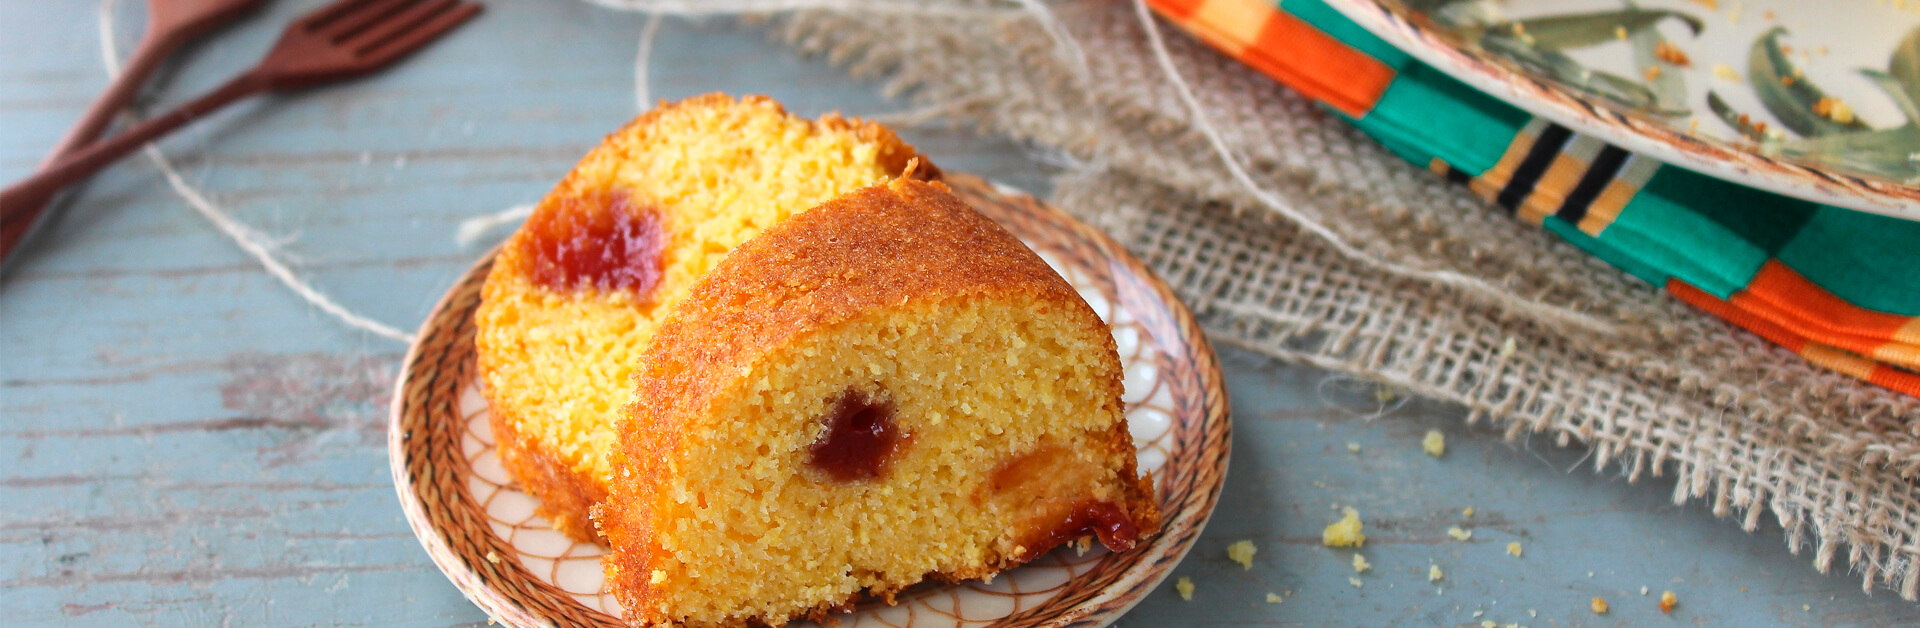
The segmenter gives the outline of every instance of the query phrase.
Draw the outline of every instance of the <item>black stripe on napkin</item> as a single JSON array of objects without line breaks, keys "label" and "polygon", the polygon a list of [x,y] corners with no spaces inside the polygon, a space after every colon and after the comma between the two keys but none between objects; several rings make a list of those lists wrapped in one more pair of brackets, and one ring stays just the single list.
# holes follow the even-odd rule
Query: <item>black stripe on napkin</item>
[{"label": "black stripe on napkin", "polygon": [[1530,148],[1528,153],[1496,200],[1497,204],[1511,211],[1517,211],[1517,207],[1530,195],[1539,179],[1546,171],[1571,135],[1570,130],[1557,124],[1549,124]]},{"label": "black stripe on napkin", "polygon": [[1578,184],[1567,196],[1563,204],[1556,212],[1556,216],[1572,224],[1578,224],[1584,217],[1592,203],[1617,175],[1630,155],[1627,151],[1611,145],[1606,145],[1599,152]]}]

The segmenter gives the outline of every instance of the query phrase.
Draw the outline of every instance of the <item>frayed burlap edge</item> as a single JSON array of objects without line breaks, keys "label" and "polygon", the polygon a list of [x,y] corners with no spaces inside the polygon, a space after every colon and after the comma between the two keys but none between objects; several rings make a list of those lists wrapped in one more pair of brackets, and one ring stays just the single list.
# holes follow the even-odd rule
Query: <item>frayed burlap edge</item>
[{"label": "frayed burlap edge", "polygon": [[1595,470],[1620,469],[1632,482],[1647,474],[1676,476],[1675,503],[1706,499],[1717,516],[1734,517],[1750,532],[1769,511],[1783,524],[1791,551],[1814,548],[1814,567],[1825,573],[1842,550],[1868,592],[1879,582],[1911,600],[1920,595],[1920,494],[1909,480],[1920,468],[1920,402],[1813,366],[1794,354],[1686,306],[1402,161],[1296,94],[1160,24],[1168,53],[1233,151],[1263,189],[1378,259],[1468,273],[1511,289],[1514,297],[1603,318],[1617,327],[1613,334],[1594,334],[1539,319],[1482,296],[1389,273],[1334,252],[1326,243],[1281,220],[1227,173],[1154,58],[1142,25],[1126,2],[1050,4],[1073,47],[1020,16],[967,18],[815,12],[788,16],[771,25],[778,37],[802,51],[823,54],[858,75],[878,77],[940,115],[1062,151],[1080,166],[1059,178],[1055,203],[1115,235],[1180,291],[1216,340],[1358,376],[1460,404],[1517,438],[1532,432],[1592,448]]}]

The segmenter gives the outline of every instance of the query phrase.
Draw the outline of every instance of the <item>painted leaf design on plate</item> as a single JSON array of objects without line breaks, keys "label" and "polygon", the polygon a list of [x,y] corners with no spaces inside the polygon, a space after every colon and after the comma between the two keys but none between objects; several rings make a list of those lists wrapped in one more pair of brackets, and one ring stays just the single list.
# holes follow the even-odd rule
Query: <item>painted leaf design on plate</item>
[{"label": "painted leaf design on plate", "polygon": [[1704,28],[1704,23],[1698,18],[1674,11],[1636,8],[1605,12],[1563,15],[1511,22],[1490,27],[1489,32],[1524,33],[1533,47],[1545,51],[1567,50],[1587,47],[1618,40],[1617,33],[1622,29],[1631,32],[1650,28],[1661,21],[1669,18],[1681,20],[1695,36]]},{"label": "painted leaf design on plate", "polygon": [[1469,2],[1474,0],[1407,0],[1402,4],[1410,11],[1419,14],[1435,13],[1446,9],[1452,5],[1463,2]]},{"label": "painted leaf design on plate", "polygon": [[1862,69],[1858,71],[1886,93],[1901,111],[1910,125],[1920,123],[1920,104],[1916,103],[1915,96],[1908,91],[1900,81],[1890,74],[1871,69]]},{"label": "painted leaf design on plate", "polygon": [[1815,113],[1815,106],[1828,95],[1809,81],[1789,60],[1779,41],[1779,36],[1787,32],[1784,27],[1774,27],[1756,40],[1749,51],[1749,79],[1756,94],[1766,108],[1782,125],[1800,135],[1810,137],[1867,130],[1867,126],[1855,118],[1843,123]]},{"label": "painted leaf design on plate", "polygon": [[1653,74],[1646,82],[1655,99],[1657,109],[1677,115],[1691,115],[1691,110],[1687,105],[1687,93],[1684,73],[1676,71],[1678,67],[1660,58],[1657,52],[1659,45],[1667,41],[1658,29],[1650,27],[1632,31],[1628,38],[1633,50],[1635,68],[1662,68],[1659,72]]},{"label": "painted leaf design on plate", "polygon": [[1910,124],[1891,129],[1782,141],[1763,148],[1807,160],[1907,182],[1920,175],[1920,165],[1911,158],[1913,152],[1920,149],[1920,127]]},{"label": "painted leaf design on plate", "polygon": [[[1627,0],[1625,9],[1507,19],[1496,0],[1400,0],[1406,7],[1452,29],[1457,36],[1526,73],[1629,110],[1677,118],[1693,115],[1685,71],[1660,55],[1660,47],[1669,41],[1658,26],[1668,20],[1679,20],[1696,39],[1705,28],[1703,20],[1679,11],[1642,8]],[[1750,88],[1773,120],[1737,110],[1712,88],[1704,91],[1709,114],[1731,128],[1763,153],[1903,181],[1910,185],[1920,183],[1920,26],[1908,31],[1893,50],[1885,72],[1865,67],[1858,72],[1886,93],[1906,119],[1902,126],[1877,130],[1849,112],[1851,107],[1810,81],[1791,60],[1781,39],[1790,33],[1777,25],[1752,41],[1748,49],[1747,72]],[[1565,53],[1625,39],[1630,46],[1635,75],[1623,76],[1590,68]]]},{"label": "painted leaf design on plate", "polygon": [[1752,122],[1750,117],[1736,111],[1720,97],[1718,93],[1710,90],[1707,94],[1707,102],[1710,111],[1719,119],[1748,139],[1758,142],[1764,140],[1764,133]]},{"label": "painted leaf design on plate", "polygon": [[1480,42],[1483,49],[1512,61],[1531,71],[1564,85],[1594,94],[1630,108],[1639,109],[1652,109],[1656,103],[1656,97],[1650,89],[1636,81],[1606,72],[1589,69],[1561,52],[1535,48],[1519,38],[1490,31]]},{"label": "painted leaf design on plate", "polygon": [[[1920,26],[1907,33],[1896,46],[1891,56],[1887,74],[1903,86],[1910,102],[1920,103]],[[1909,120],[1919,124],[1920,120]]]}]

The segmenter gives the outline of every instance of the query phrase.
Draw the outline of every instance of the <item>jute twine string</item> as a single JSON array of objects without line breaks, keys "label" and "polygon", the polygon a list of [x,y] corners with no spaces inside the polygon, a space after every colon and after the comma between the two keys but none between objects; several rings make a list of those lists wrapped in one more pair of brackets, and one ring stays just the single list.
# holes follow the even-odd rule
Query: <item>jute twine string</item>
[{"label": "jute twine string", "polygon": [[[258,231],[237,220],[185,180],[162,150],[152,142],[143,146],[144,153],[162,174],[173,191],[198,213],[243,250],[258,261],[268,273],[303,300],[328,315],[351,327],[403,343],[412,343],[413,336],[390,326],[354,312],[334,300],[291,269],[275,252],[277,247]],[[103,0],[98,6],[97,15],[98,35],[102,61],[109,78],[117,77],[122,70],[120,53],[115,39],[117,31],[115,21],[116,0]]]}]

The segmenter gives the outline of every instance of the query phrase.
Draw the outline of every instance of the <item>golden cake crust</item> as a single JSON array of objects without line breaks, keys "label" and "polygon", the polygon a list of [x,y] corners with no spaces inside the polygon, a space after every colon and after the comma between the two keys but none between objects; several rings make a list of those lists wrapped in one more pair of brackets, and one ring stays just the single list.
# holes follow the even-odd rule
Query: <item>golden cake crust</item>
[{"label": "golden cake crust", "polygon": [[[537,435],[520,429],[530,421],[527,413],[489,385],[484,388],[501,462],[526,491],[538,498],[537,513],[574,539],[591,542],[599,540],[587,513],[592,505],[604,499],[608,491],[603,478],[544,445]],[[738,99],[715,92],[658,107],[635,118],[603,140],[538,203],[528,224],[535,224],[546,214],[568,211],[571,204],[599,203],[609,191],[609,182],[593,171],[636,152],[639,133],[675,111],[748,105],[767,108],[771,114],[787,115],[779,104],[766,96],[745,96]],[[821,131],[850,133],[861,141],[878,146],[877,162],[888,172],[903,172],[918,159],[917,178],[938,179],[938,171],[886,126],[830,113],[811,123]],[[529,289],[525,280],[534,273],[533,235],[522,227],[501,246],[482,292],[483,305],[502,299],[507,291]],[[478,366],[485,380],[500,361],[513,358],[489,344],[489,334],[477,335]],[[637,303],[649,303],[654,294],[635,295]],[[650,293],[663,293],[665,286],[656,286]]]},{"label": "golden cake crust", "polygon": [[[1109,328],[1066,281],[1015,237],[950,194],[945,185],[904,179],[850,193],[787,221],[739,247],[684,300],[657,333],[636,370],[637,401],[629,409],[631,419],[621,423],[611,501],[596,508],[595,523],[616,550],[604,558],[612,589],[636,626],[675,625],[670,618],[648,616],[658,592],[648,576],[665,552],[653,540],[650,514],[675,461],[682,456],[683,436],[703,415],[708,403],[759,358],[800,334],[833,326],[870,311],[915,302],[939,302],[989,294],[1061,313],[1087,334],[1103,341],[1101,395],[1117,405],[1121,392],[1120,367]],[[1137,479],[1132,441],[1122,420],[1095,443],[1124,464],[1123,477],[1129,480],[1117,502],[1144,536],[1158,529],[1159,514],[1148,479]],[[1037,556],[1038,550],[1019,555],[998,555],[976,570],[926,575],[948,581],[981,578]],[[816,619],[854,600],[822,603],[806,614]],[[892,589],[866,592],[890,600]],[[1034,539],[1053,531],[1034,530]]]}]

